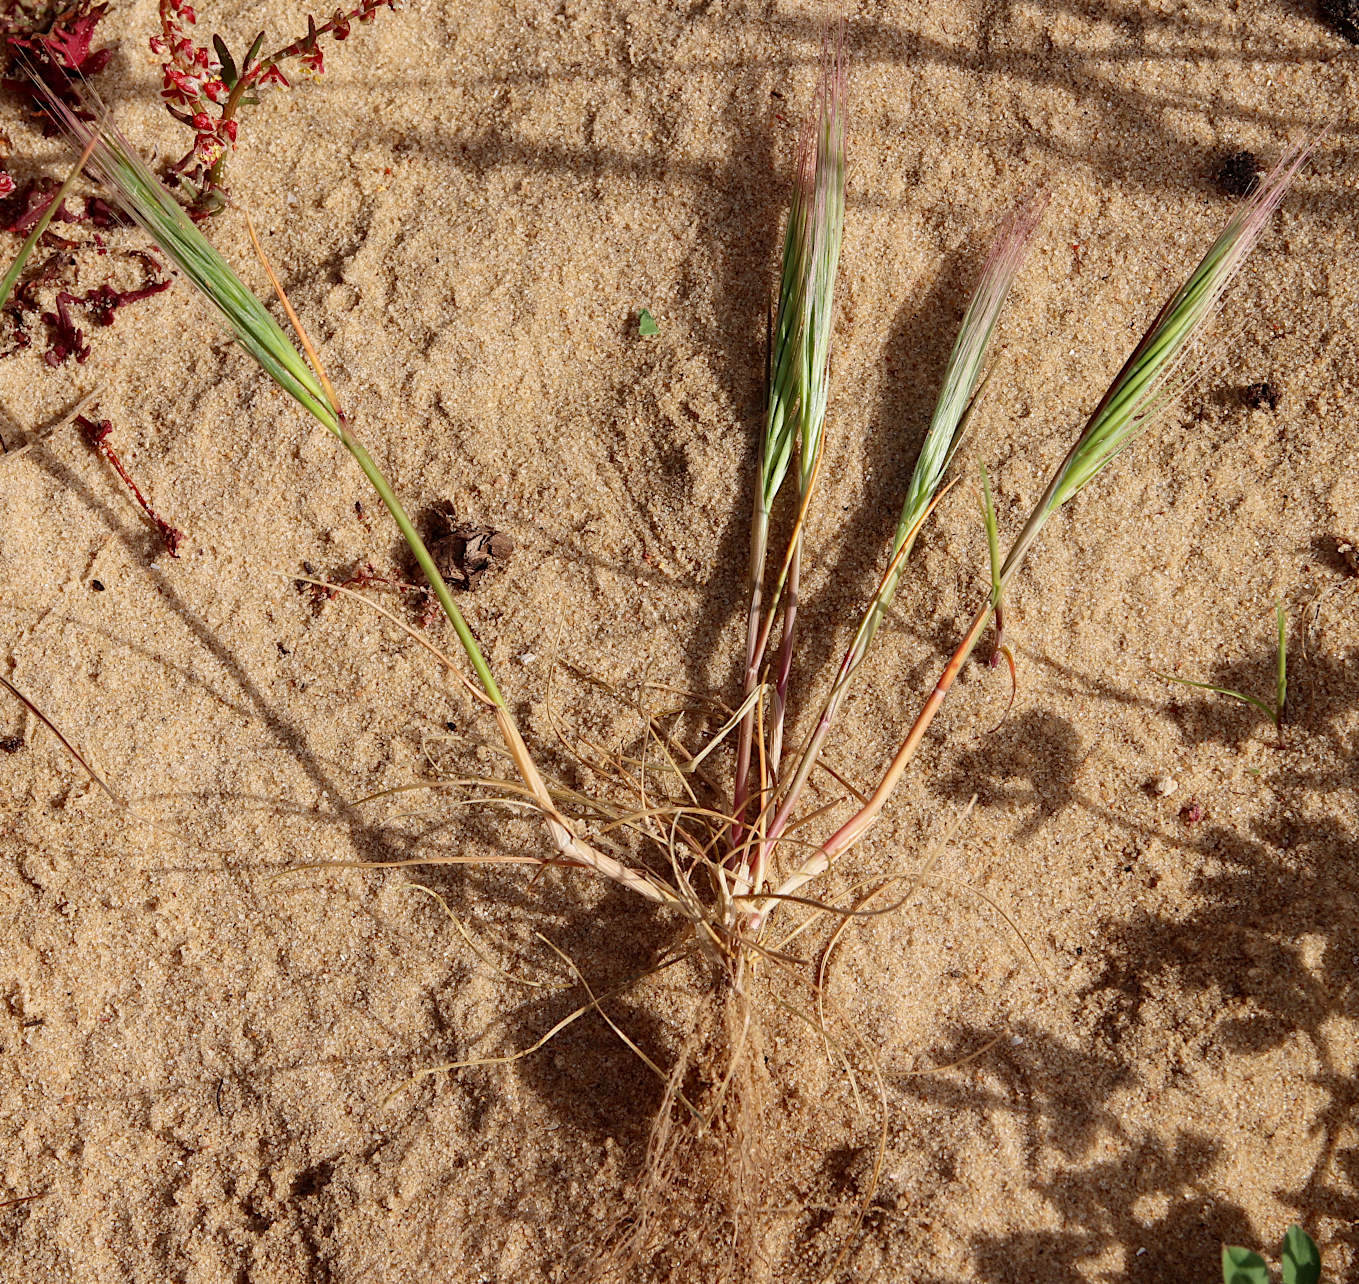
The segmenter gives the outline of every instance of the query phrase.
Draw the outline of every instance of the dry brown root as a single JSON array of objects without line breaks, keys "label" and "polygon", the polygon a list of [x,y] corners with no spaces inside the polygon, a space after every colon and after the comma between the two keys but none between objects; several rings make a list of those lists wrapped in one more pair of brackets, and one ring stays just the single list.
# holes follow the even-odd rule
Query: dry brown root
[{"label": "dry brown root", "polygon": [[[854,1154],[872,1151],[878,1134],[877,1099],[871,1092],[856,1092],[840,1053],[827,1060],[827,1043],[805,1011],[805,986],[790,987],[787,975],[765,975],[744,995],[725,981],[694,1013],[694,1033],[676,1059],[652,1125],[644,1166],[602,1242],[578,1254],[570,1279],[634,1284],[691,1284],[695,1280],[749,1284],[824,1280],[858,1238],[863,1189],[828,1187],[823,1166],[827,1140]],[[858,1085],[863,1088],[870,1072],[860,1063]]]},{"label": "dry brown root", "polygon": [[769,1277],[762,1253],[762,1218],[769,1173],[761,1127],[772,1090],[749,1001],[723,982],[699,1019],[707,1028],[696,1028],[674,1063],[651,1128],[643,1170],[626,1197],[626,1207],[587,1261],[581,1260],[579,1278],[593,1282],[620,1281],[677,1284],[681,1281],[761,1281]]}]

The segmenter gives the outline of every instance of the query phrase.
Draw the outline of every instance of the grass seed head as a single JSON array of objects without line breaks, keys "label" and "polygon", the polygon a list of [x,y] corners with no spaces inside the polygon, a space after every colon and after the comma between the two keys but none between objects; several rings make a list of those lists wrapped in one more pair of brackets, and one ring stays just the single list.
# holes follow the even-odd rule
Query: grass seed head
[{"label": "grass seed head", "polygon": [[911,479],[894,543],[894,554],[930,503],[959,444],[973,398],[978,391],[998,320],[1047,202],[1045,194],[1018,208],[1005,222],[992,245],[967,308],[947,364],[939,397]]},{"label": "grass seed head", "polygon": [[807,265],[804,294],[799,430],[799,455],[802,490],[809,486],[823,431],[828,398],[834,289],[843,235],[846,164],[845,139],[845,77],[842,31],[826,37],[822,58],[815,154],[811,177],[811,217],[805,227]]},{"label": "grass seed head", "polygon": [[1001,578],[1007,581],[1018,568],[1049,517],[1093,480],[1109,462],[1157,419],[1201,372],[1206,358],[1198,341],[1216,313],[1223,296],[1268,226],[1269,220],[1320,139],[1316,139],[1291,149],[1242,203],[1192,273],[1160,311],[1090,417],[1080,437],[1060,465],[1005,560]]},{"label": "grass seed head", "polygon": [[893,542],[893,568],[883,582],[869,618],[865,647],[893,598],[912,543],[922,527],[961,441],[981,386],[995,328],[1048,200],[1041,194],[1020,207],[1006,220],[992,245],[967,308],[947,364],[938,400],[914,469]]},{"label": "grass seed head", "polygon": [[112,192],[121,206],[149,235],[224,320],[237,341],[279,386],[332,433],[338,433],[338,413],[322,384],[259,298],[248,288],[202,234],[99,105],[94,121],[83,120],[51,92],[42,92],[48,109],[79,149],[94,144],[85,168]]},{"label": "grass seed head", "polygon": [[784,241],[778,308],[774,326],[766,418],[761,457],[761,504],[767,515],[787,474],[795,440],[800,444],[802,483],[806,485],[817,453],[828,397],[829,355],[834,286],[843,233],[845,171],[845,75],[842,33],[825,39],[816,107],[804,126],[799,145],[797,170]]},{"label": "grass seed head", "polygon": [[1188,279],[1165,305],[1097,407],[1059,473],[1045,503],[1050,514],[1084,488],[1112,458],[1154,421],[1193,377],[1196,343],[1217,311],[1224,294],[1267,227],[1297,173],[1315,148],[1315,142],[1289,150],[1249,197],[1245,199]]}]

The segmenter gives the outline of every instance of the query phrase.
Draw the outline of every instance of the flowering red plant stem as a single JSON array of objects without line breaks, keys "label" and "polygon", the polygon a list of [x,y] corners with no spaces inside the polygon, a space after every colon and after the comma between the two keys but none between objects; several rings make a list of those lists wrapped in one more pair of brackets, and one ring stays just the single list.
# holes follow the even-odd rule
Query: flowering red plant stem
[{"label": "flowering red plant stem", "polygon": [[265,33],[261,32],[237,66],[221,37],[214,35],[211,48],[197,44],[187,30],[197,22],[197,13],[185,0],[160,0],[161,33],[150,40],[151,50],[163,59],[162,96],[171,114],[195,131],[195,145],[171,168],[197,188],[189,210],[199,218],[218,212],[226,204],[225,169],[238,135],[237,113],[242,105],[257,101],[258,91],[271,84],[290,87],[281,65],[293,59],[318,75],[324,72],[324,54],[319,42],[325,35],[342,42],[349,36],[353,22],[371,22],[382,7],[395,8],[395,0],[362,0],[352,10],[337,9],[332,17],[319,26],[309,14],[307,32],[265,57],[258,57]]}]

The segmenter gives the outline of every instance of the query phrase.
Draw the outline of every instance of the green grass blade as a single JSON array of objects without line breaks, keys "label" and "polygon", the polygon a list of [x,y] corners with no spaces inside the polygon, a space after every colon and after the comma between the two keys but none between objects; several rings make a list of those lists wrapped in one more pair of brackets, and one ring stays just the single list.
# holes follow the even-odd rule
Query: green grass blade
[{"label": "green grass blade", "polygon": [[786,476],[792,454],[794,430],[800,402],[797,336],[802,332],[804,299],[800,286],[804,276],[807,206],[812,160],[810,135],[805,132],[799,150],[798,173],[785,231],[779,297],[772,334],[765,423],[760,452],[760,482],[756,502],[767,517]]},{"label": "green grass blade", "polygon": [[846,166],[845,137],[845,77],[842,33],[825,41],[821,69],[822,78],[818,98],[818,127],[812,178],[811,215],[806,225],[806,277],[803,284],[804,297],[799,390],[799,458],[801,490],[805,493],[811,481],[815,461],[820,452],[829,394],[829,373],[835,283],[843,236]]},{"label": "green grass blade", "polygon": [[1193,345],[1215,313],[1223,295],[1263,233],[1296,174],[1311,153],[1311,145],[1288,151],[1251,197],[1245,199],[1188,279],[1165,305],[1094,412],[1049,501],[1049,510],[1055,510],[1086,486],[1172,399],[1174,380]]},{"label": "green grass blade", "polygon": [[225,322],[236,339],[276,383],[333,434],[338,435],[339,419],[316,375],[265,306],[241,280],[150,171],[135,149],[105,117],[93,125],[77,117],[64,103],[48,97],[49,108],[78,145],[93,148],[86,168],[112,192],[127,214],[142,227]]},{"label": "green grass blade", "polygon": [[1277,720],[1274,710],[1262,700],[1232,689],[1180,677],[1153,670],[1156,676],[1173,683],[1204,690],[1224,696],[1252,706],[1277,726]]},{"label": "green grass blade", "polygon": [[982,377],[1000,315],[1046,205],[1046,197],[1038,197],[1014,212],[1002,227],[991,246],[976,287],[970,299],[947,364],[939,396],[910,483],[898,525],[893,549],[895,553],[938,489],[950,460],[956,451]]},{"label": "green grass blade", "polygon": [[[841,36],[824,41],[817,102],[801,133],[793,191],[784,238],[778,302],[766,355],[766,414],[760,445],[748,574],[747,648],[743,696],[755,689],[766,649],[762,595],[771,511],[790,469],[795,444],[800,452],[800,489],[804,500],[813,482],[828,394],[830,332],[834,284],[842,238],[845,178],[843,42]],[[733,794],[734,842],[740,842],[740,821],[746,804],[754,729],[753,713],[743,721],[738,742]],[[779,696],[786,685],[785,660],[790,657],[796,593],[790,590],[791,603],[785,599],[785,632],[780,664]],[[787,565],[791,590],[796,590],[800,528],[789,545]],[[782,579],[773,596],[778,599],[784,585]]]},{"label": "green grass blade", "polygon": [[982,509],[988,547],[992,587],[992,607],[997,610],[1002,604],[1004,584],[1001,574],[1002,563],[1000,554],[998,525],[988,473],[984,464],[979,464],[982,486]]}]

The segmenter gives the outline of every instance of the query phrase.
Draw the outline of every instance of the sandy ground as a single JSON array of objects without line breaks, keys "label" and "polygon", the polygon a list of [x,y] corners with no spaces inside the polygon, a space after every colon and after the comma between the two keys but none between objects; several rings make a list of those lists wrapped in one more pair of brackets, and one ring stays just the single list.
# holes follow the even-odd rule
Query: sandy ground
[{"label": "sandy ground", "polygon": [[[826,489],[812,520],[798,713],[814,703],[876,577],[958,318],[990,234],[1016,201],[1045,186],[1053,200],[1001,328],[1002,356],[965,454],[990,466],[1009,535],[1156,308],[1229,214],[1216,163],[1240,147],[1268,158],[1329,123],[1331,131],[1230,299],[1216,358],[1188,400],[1052,525],[1017,586],[1010,624],[1022,686],[1006,723],[1004,675],[970,669],[881,825],[834,876],[832,889],[918,863],[972,793],[980,803],[908,908],[850,932],[830,974],[827,1000],[876,1050],[887,1092],[881,1185],[837,1279],[1211,1281],[1224,1240],[1269,1252],[1294,1220],[1313,1231],[1332,1280],[1359,1280],[1359,805],[1359,582],[1333,550],[1356,535],[1356,52],[1298,2],[1088,4],[1056,0],[962,0],[955,4],[861,4],[849,15],[851,162]],[[66,428],[0,468],[0,598],[4,669],[133,801],[134,816],[112,805],[16,703],[0,719],[23,744],[0,762],[0,1200],[42,1196],[0,1209],[0,1277],[17,1281],[497,1281],[571,1278],[635,1189],[660,1086],[597,1016],[579,1021],[532,1058],[407,1082],[422,1067],[526,1049],[581,1000],[546,936],[601,990],[627,981],[680,937],[675,922],[583,877],[492,867],[288,872],[303,864],[547,850],[533,824],[422,792],[356,806],[371,791],[497,765],[493,727],[409,639],[370,612],[302,597],[277,572],[397,566],[397,544],[354,467],[231,348],[181,283],[94,335],[90,361],[49,371],[33,351],[0,363],[5,440],[19,443],[97,385],[128,467],[187,541],[170,560],[109,468]],[[516,555],[465,598],[468,615],[550,774],[604,792],[557,742],[553,721],[611,747],[637,743],[632,712],[548,663],[558,655],[658,710],[737,688],[754,433],[760,410],[764,322],[799,119],[812,98],[821,9],[792,3],[413,3],[331,51],[325,79],[271,97],[243,123],[233,194],[251,209],[362,433],[413,509],[443,501],[516,539]],[[772,1147],[760,1274],[810,1280],[829,1267],[870,1178],[881,1117],[792,1018],[769,1012]],[[860,786],[872,783],[984,588],[985,543],[966,482],[940,507],[852,702],[830,760]],[[153,3],[135,0],[104,24],[117,52],[102,89],[142,148],[170,156],[184,137],[157,105]],[[678,1055],[704,974],[691,968],[626,989],[607,1005],[613,1019],[664,1065]],[[1269,695],[1274,601],[1288,610],[1293,675],[1284,741],[1251,709],[1156,679],[1158,669]],[[300,9],[229,2],[200,14],[235,47],[300,26]],[[65,167],[6,100],[16,174]],[[239,215],[226,214],[211,235],[262,289]],[[440,892],[480,943],[478,956],[415,881]],[[1280,389],[1278,408],[1250,409],[1240,390],[1261,379]],[[636,335],[643,305],[661,333]]]}]

